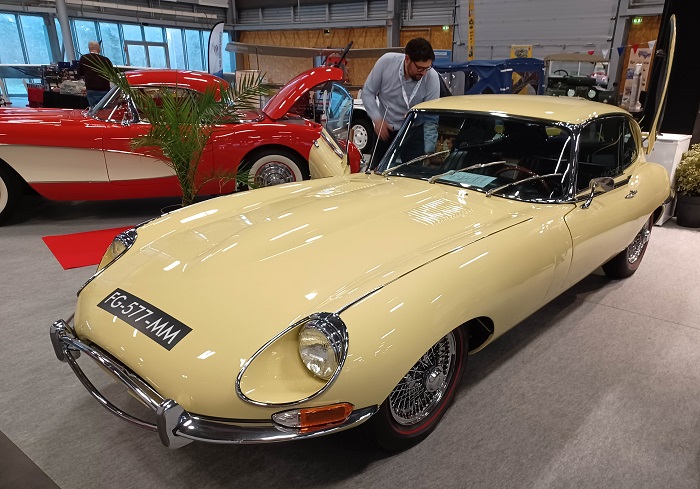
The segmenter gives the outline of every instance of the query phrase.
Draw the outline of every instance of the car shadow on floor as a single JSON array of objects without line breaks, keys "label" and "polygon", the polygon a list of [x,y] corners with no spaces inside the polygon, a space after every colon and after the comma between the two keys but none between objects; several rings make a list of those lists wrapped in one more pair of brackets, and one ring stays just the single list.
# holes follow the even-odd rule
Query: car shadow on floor
[{"label": "car shadow on floor", "polygon": [[[123,218],[127,220],[139,219],[139,223],[145,217],[156,217],[160,215],[171,206],[180,204],[181,200],[179,197],[164,197],[140,199],[93,201],[53,201],[37,195],[29,195],[24,198],[20,207],[6,225],[20,225],[44,223],[78,221],[84,219],[119,219]],[[197,201],[205,200],[209,197],[201,197]]]}]

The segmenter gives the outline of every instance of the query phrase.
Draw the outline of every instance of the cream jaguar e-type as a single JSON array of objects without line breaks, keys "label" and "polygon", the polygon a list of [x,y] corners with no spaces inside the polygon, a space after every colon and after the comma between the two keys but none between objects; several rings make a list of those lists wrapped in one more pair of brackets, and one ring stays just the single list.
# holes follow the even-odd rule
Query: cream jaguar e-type
[{"label": "cream jaguar e-type", "polygon": [[[617,107],[565,97],[487,95],[445,98],[421,104],[410,112],[395,142],[379,167],[362,174],[293,183],[217,198],[164,215],[117,236],[94,276],[80,291],[74,320],[55,322],[50,331],[57,358],[68,363],[93,396],[116,415],[158,433],[163,444],[174,448],[194,440],[222,443],[274,442],[314,437],[361,425],[384,449],[401,450],[424,439],[437,425],[455,395],[469,354],[478,351],[601,265],[612,278],[633,275],[643,258],[652,227],[671,191],[666,169],[645,159],[640,128],[630,114]],[[114,405],[91,383],[77,359],[80,352],[99,363],[155,413],[155,421],[138,419]]]}]

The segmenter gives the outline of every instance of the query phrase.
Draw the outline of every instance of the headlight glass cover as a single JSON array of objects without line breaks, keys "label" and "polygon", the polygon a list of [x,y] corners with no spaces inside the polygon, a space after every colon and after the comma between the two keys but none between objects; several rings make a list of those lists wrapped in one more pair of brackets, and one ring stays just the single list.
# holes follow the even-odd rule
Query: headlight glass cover
[{"label": "headlight glass cover", "polygon": [[300,328],[298,338],[298,346],[300,358],[308,370],[316,377],[328,381],[338,372],[344,361],[347,354],[348,342],[347,329],[339,316],[329,313],[321,313],[310,316],[306,323]]},{"label": "headlight glass cover", "polygon": [[107,249],[101,260],[95,273],[78,291],[77,294],[78,296],[86,286],[93,280],[106,268],[128,250],[135,242],[137,238],[137,232],[136,228],[131,228],[117,235]]},{"label": "headlight glass cover", "polygon": [[106,267],[128,250],[133,245],[137,238],[137,232],[135,228],[131,228],[117,235],[107,249],[98,267],[98,271]]}]

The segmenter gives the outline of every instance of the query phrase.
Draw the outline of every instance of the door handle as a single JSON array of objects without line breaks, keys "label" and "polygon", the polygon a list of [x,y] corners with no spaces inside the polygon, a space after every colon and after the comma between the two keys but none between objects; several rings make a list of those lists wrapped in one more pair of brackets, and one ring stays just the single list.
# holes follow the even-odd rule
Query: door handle
[{"label": "door handle", "polygon": [[630,199],[635,197],[637,193],[637,190],[630,190],[628,194],[624,197],[627,199]]}]

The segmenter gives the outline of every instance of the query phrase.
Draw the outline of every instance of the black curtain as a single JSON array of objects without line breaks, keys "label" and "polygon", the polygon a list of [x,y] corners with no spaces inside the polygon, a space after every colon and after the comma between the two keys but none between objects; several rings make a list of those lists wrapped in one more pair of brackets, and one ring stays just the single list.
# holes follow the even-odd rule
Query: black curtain
[{"label": "black curtain", "polygon": [[662,23],[655,47],[656,54],[650,78],[647,85],[649,89],[645,99],[644,114],[641,124],[644,130],[650,129],[660,94],[660,85],[663,81],[663,73],[665,69],[670,41],[670,25],[669,20],[672,14],[676,16],[677,33],[674,59],[668,87],[666,104],[660,128],[662,132],[685,134],[693,134],[700,105],[700,59],[697,55],[697,2],[686,0],[666,0],[662,16]]}]

